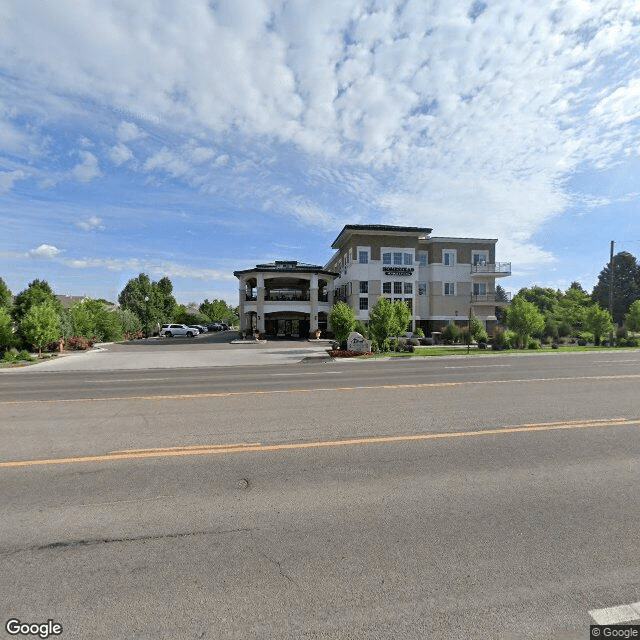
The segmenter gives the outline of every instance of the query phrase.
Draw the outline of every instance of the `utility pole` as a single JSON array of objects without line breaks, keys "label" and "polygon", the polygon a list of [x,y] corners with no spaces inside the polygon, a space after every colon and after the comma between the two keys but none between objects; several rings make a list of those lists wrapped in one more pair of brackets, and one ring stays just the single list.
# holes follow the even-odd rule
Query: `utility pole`
[{"label": "utility pole", "polygon": [[[609,311],[613,320],[613,298],[614,276],[614,245],[615,243],[612,239],[610,246],[610,266],[609,301]],[[613,346],[613,328],[610,333],[609,344],[611,346]]]}]

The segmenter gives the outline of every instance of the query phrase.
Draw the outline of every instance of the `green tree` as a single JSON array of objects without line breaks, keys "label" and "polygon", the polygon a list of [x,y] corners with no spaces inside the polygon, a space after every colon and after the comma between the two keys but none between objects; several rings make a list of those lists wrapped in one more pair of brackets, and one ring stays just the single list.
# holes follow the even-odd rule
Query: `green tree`
[{"label": "green tree", "polygon": [[232,308],[223,300],[215,299],[211,302],[206,298],[203,303],[199,306],[199,311],[207,316],[210,322],[220,321],[224,321],[232,325],[237,323],[238,319],[237,309]]},{"label": "green tree", "polygon": [[[152,282],[146,274],[142,273],[137,277],[129,280],[117,299],[121,307],[129,310],[136,314],[145,330],[151,331],[158,324],[162,324],[170,320],[175,311],[175,300],[171,294],[172,286],[169,278],[164,278],[159,282]],[[171,313],[167,315],[167,309],[171,309]]]},{"label": "green tree", "polygon": [[13,330],[13,324],[12,319],[7,309],[4,308],[0,308],[0,350],[7,349],[15,345],[16,342]]},{"label": "green tree", "polygon": [[24,315],[21,320],[19,325],[21,334],[27,342],[37,348],[41,355],[42,349],[47,343],[56,341],[60,335],[60,322],[57,308],[52,304],[48,302],[32,305]]},{"label": "green tree", "polygon": [[372,308],[370,312],[370,316],[369,325],[372,336],[373,335],[381,349],[386,340],[396,332],[397,321],[394,306],[390,301],[381,296]]},{"label": "green tree", "polygon": [[608,334],[613,328],[613,321],[609,312],[598,305],[592,305],[587,311],[585,317],[585,329],[593,334],[595,344],[599,345],[602,337]]},{"label": "green tree", "polygon": [[519,339],[520,348],[525,348],[528,342],[530,336],[541,333],[544,329],[545,323],[544,317],[535,304],[524,299],[524,297],[516,296],[510,304],[505,310],[505,317],[507,326],[517,334]]},{"label": "green tree", "polygon": [[640,331],[640,299],[633,302],[630,306],[629,311],[625,316],[625,320],[627,328],[631,331],[636,332]]},{"label": "green tree", "polygon": [[[622,324],[625,315],[634,301],[640,298],[640,268],[634,256],[627,252],[620,252],[613,257],[613,318],[617,324]],[[601,272],[591,297],[593,301],[605,309],[609,309],[609,303],[611,276],[611,265],[607,264]]]},{"label": "green tree", "polygon": [[560,297],[561,293],[551,288],[535,287],[530,288],[523,288],[514,296],[514,300],[517,298],[521,298],[535,305],[541,313],[553,313]]},{"label": "green tree", "polygon": [[412,314],[407,304],[400,300],[398,300],[393,305],[395,324],[392,335],[398,336],[406,332],[411,321]]},{"label": "green tree", "polygon": [[134,333],[139,330],[143,330],[143,325],[138,316],[129,309],[118,308],[114,312],[124,333]]},{"label": "green tree", "polygon": [[114,312],[109,310],[104,302],[100,300],[86,299],[73,305],[70,310],[72,319],[74,334],[88,338],[96,337],[100,341],[117,341],[122,339],[122,333],[123,329],[118,317]]},{"label": "green tree", "polygon": [[12,310],[12,317],[18,324],[32,306],[49,303],[53,306],[57,313],[61,311],[62,306],[58,299],[57,299],[50,286],[46,281],[36,279],[30,283],[26,289],[21,292],[16,296]]},{"label": "green tree", "polygon": [[471,314],[470,323],[470,336],[471,340],[475,340],[477,342],[488,342],[488,335],[485,328],[483,322],[477,317]]},{"label": "green tree", "polygon": [[559,332],[561,325],[568,325],[576,332],[580,331],[583,327],[585,314],[588,308],[593,304],[590,297],[578,283],[574,282],[558,299],[558,303],[553,313],[553,317],[557,324]]},{"label": "green tree", "polygon": [[339,302],[331,308],[329,316],[329,323],[334,334],[340,343],[345,343],[349,335],[354,329],[356,320],[354,311],[350,306],[343,302]]},{"label": "green tree", "polygon": [[10,308],[12,301],[12,296],[11,292],[6,285],[2,278],[0,278],[0,309],[5,308]]}]

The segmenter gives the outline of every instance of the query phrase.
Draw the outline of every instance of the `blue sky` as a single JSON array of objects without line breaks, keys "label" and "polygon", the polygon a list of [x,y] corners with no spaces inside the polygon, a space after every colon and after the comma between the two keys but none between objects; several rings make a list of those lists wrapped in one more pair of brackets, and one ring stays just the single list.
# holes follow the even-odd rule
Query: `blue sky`
[{"label": "blue sky", "polygon": [[232,271],[279,258],[324,264],[331,256],[330,246],[344,224],[394,224],[432,227],[434,236],[498,237],[497,260],[512,262],[513,276],[500,283],[511,292],[533,284],[565,289],[576,279],[590,292],[609,256],[609,242],[640,257],[640,4],[626,0],[523,2],[507,0],[461,2],[341,0],[193,0],[187,3],[117,0],[5,0],[0,7],[0,275],[15,294],[36,278],[46,278],[58,293],[115,299],[129,278],[146,271],[154,280],[169,275],[180,303],[220,297],[237,304],[237,282]]}]

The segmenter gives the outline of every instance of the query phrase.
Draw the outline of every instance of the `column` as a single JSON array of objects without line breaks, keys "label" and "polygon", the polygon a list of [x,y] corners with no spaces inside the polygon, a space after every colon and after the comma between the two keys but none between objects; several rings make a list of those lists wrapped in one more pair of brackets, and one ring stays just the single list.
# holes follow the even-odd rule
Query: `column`
[{"label": "column", "polygon": [[241,278],[239,280],[239,312],[240,330],[244,331],[248,328],[246,325],[245,311],[246,287],[246,281]]},{"label": "column", "polygon": [[310,284],[310,337],[314,336],[315,332],[318,328],[318,274],[312,274]]},{"label": "column", "polygon": [[257,276],[257,299],[256,306],[258,325],[258,330],[261,334],[265,332],[264,302],[264,275],[260,273]]}]

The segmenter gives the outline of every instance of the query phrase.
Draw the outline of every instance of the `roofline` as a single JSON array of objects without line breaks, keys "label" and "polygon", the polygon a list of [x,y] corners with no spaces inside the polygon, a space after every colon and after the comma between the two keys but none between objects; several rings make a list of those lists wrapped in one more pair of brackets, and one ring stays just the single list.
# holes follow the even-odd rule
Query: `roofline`
[{"label": "roofline", "polygon": [[429,228],[419,227],[411,227],[388,225],[345,225],[337,237],[332,244],[331,248],[336,249],[340,240],[350,231],[364,231],[382,234],[404,234],[408,233],[423,234],[429,235],[433,229]]}]

